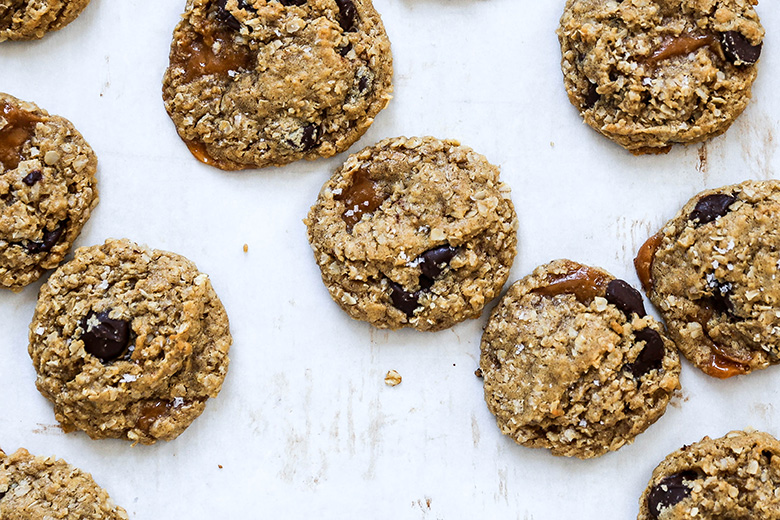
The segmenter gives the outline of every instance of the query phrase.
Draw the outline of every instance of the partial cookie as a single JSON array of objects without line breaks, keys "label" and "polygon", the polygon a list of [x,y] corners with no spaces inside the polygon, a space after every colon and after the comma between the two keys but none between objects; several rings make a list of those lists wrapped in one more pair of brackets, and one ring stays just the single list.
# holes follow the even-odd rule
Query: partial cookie
[{"label": "partial cookie", "polygon": [[323,187],[306,220],[309,239],[324,282],[334,300],[352,317],[382,328],[410,327],[432,331],[446,328],[465,319],[478,317],[486,303],[498,295],[507,278],[516,253],[517,222],[508,187],[499,180],[499,170],[481,155],[453,140],[439,140],[431,137],[401,138],[385,140],[350,157]]},{"label": "partial cookie", "polygon": [[753,7],[758,0],[631,0],[627,1],[567,0],[558,34],[562,51],[562,67],[565,86],[570,100],[591,127],[635,154],[668,152],[673,144],[700,142],[722,134],[745,108],[749,100],[764,36],[764,30]]},{"label": "partial cookie", "polygon": [[658,307],[666,322],[670,334],[685,357],[709,375],[722,378],[745,373],[780,362],[780,226],[780,181],[750,181],[703,192],[693,198],[654,236],[642,247],[636,260],[637,272],[652,302]]},{"label": "partial cookie", "polygon": [[0,450],[0,517],[4,520],[44,520],[55,519],[78,520],[128,520],[128,515],[124,509],[115,505],[108,493],[97,485],[89,474],[53,457],[34,457],[24,449],[20,449],[15,453],[9,456]]},{"label": "partial cookie", "polygon": [[41,38],[48,32],[59,30],[76,19],[85,7],[89,4],[89,0],[0,0],[0,42],[7,40],[29,40]]},{"label": "partial cookie", "polygon": [[480,365],[486,401],[502,432],[524,446],[550,449],[554,455],[573,456],[586,459],[619,449],[660,418],[679,383],[680,362],[674,345],[665,335],[662,325],[646,314],[641,294],[625,282],[600,269],[565,260],[557,260],[537,268],[532,274],[513,284],[491,315],[482,337]]},{"label": "partial cookie", "polygon": [[380,17],[369,0],[188,0],[185,13],[174,33],[169,66],[164,78],[163,93],[166,108],[180,135],[196,158],[205,163],[227,170],[284,165],[297,160],[328,157],[345,150],[362,136],[391,98],[392,60],[389,43]]},{"label": "partial cookie", "polygon": [[46,270],[55,268],[65,257],[98,202],[95,174],[97,167],[97,159],[92,149],[68,120],[58,116],[52,116],[32,103],[25,102],[0,92],[0,286],[18,290],[38,279]]},{"label": "partial cookie", "polygon": [[41,393],[53,403],[56,417],[67,433],[80,428],[93,438],[122,438],[145,444],[174,439],[204,410],[207,397],[217,397],[228,369],[228,351],[232,340],[226,313],[207,276],[199,272],[193,263],[180,255],[139,246],[125,239],[107,241],[104,245],[78,249],[73,260],[61,266],[42,287],[30,330],[29,352],[38,375],[36,384]]},{"label": "partial cookie", "polygon": [[647,488],[641,497],[638,520],[754,520],[780,520],[780,442],[767,433],[734,431],[716,440],[705,437],[702,441],[684,447],[668,456],[654,471]]}]

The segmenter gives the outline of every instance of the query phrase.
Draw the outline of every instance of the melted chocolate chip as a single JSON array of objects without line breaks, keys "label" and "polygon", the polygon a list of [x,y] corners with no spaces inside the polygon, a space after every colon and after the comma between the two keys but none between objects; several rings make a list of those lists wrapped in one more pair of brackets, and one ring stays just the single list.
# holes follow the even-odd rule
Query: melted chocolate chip
[{"label": "melted chocolate chip", "polygon": [[678,503],[690,495],[691,489],[682,482],[698,479],[698,475],[693,471],[684,471],[665,478],[652,488],[648,496],[648,506],[649,512],[653,518],[658,518],[661,510],[672,506]]},{"label": "melted chocolate chip", "polygon": [[605,298],[611,303],[617,307],[631,320],[632,313],[636,313],[640,318],[645,316],[646,314],[641,294],[626,282],[620,279],[616,279],[611,281],[607,284]]},{"label": "melted chocolate chip", "polygon": [[438,277],[457,253],[459,249],[448,245],[443,245],[426,251],[420,255],[420,266],[422,274],[427,277],[434,279]]},{"label": "melted chocolate chip", "polygon": [[711,296],[705,299],[704,306],[711,308],[714,311],[721,314],[725,314],[731,317],[736,317],[733,303],[730,298],[733,288],[730,283],[723,283],[716,279],[712,282],[713,288],[713,292]]},{"label": "melted chocolate chip", "polygon": [[309,123],[303,127],[303,134],[300,141],[302,150],[304,151],[308,151],[316,147],[319,141],[320,135],[320,127],[313,123]]},{"label": "melted chocolate chip", "polygon": [[368,90],[369,84],[369,80],[368,76],[361,76],[358,81],[358,89],[361,94],[366,92]]},{"label": "melted chocolate chip", "polygon": [[590,82],[588,88],[584,101],[583,108],[588,109],[592,108],[600,99],[600,95],[597,91],[598,86],[594,83]]},{"label": "melted chocolate chip", "polygon": [[85,332],[81,336],[86,351],[99,359],[102,363],[107,364],[119,358],[127,349],[130,339],[130,330],[129,323],[123,320],[117,320],[109,318],[109,310],[97,314],[92,311],[82,320],[81,325]]},{"label": "melted chocolate chip", "polygon": [[280,3],[282,3],[282,5],[289,6],[298,6],[303,5],[305,4],[307,0],[280,0]]},{"label": "melted chocolate chip", "polygon": [[756,63],[760,56],[762,48],[762,42],[757,45],[752,45],[747,38],[737,31],[728,31],[721,34],[721,44],[726,58],[732,63],[736,65],[751,65]]},{"label": "melted chocolate chip", "polygon": [[697,203],[694,209],[689,216],[689,220],[697,223],[696,227],[709,223],[724,215],[729,212],[729,207],[737,200],[736,196],[724,194],[713,194],[702,198]]},{"label": "melted chocolate chip", "polygon": [[35,254],[43,252],[49,252],[57,243],[61,237],[65,229],[66,221],[61,221],[54,230],[48,230],[44,231],[42,242],[33,242],[31,241],[24,245],[24,246],[29,254]]},{"label": "melted chocolate chip", "polygon": [[398,284],[388,279],[388,284],[391,290],[390,296],[394,307],[405,313],[410,318],[413,316],[414,312],[419,306],[418,301],[420,294],[419,292],[410,293],[406,291]]},{"label": "melted chocolate chip", "polygon": [[[229,11],[226,6],[228,0],[217,0],[217,18],[230,28],[234,30],[239,31],[242,25]],[[243,0],[238,0],[238,8],[247,10],[253,12],[257,12],[252,8]]]},{"label": "melted chocolate chip", "polygon": [[31,172],[22,179],[22,182],[28,186],[32,186],[41,180],[43,176],[41,170],[34,170]]},{"label": "melted chocolate chip", "polygon": [[353,32],[356,28],[357,11],[352,0],[336,0],[339,10],[340,18],[339,23],[345,32]]},{"label": "melted chocolate chip", "polygon": [[634,363],[627,364],[626,367],[637,379],[654,369],[661,369],[662,363],[665,352],[663,340],[658,332],[649,328],[634,332],[637,341],[645,341],[645,346],[637,358]]}]

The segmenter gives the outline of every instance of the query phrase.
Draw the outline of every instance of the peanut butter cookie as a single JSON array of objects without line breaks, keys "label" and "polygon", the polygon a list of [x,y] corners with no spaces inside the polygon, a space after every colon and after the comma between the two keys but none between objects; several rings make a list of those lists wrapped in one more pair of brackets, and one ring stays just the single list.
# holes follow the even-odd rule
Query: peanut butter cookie
[{"label": "peanut butter cookie", "polygon": [[7,40],[29,40],[42,38],[46,33],[61,29],[76,19],[85,7],[89,4],[89,0],[0,0],[0,42]]},{"label": "peanut butter cookie", "polygon": [[590,126],[635,154],[668,152],[673,144],[699,142],[722,134],[745,108],[749,100],[764,36],[764,30],[754,9],[757,0],[567,0],[558,33],[562,51],[562,67],[565,86],[570,100]]},{"label": "peanut butter cookie", "polygon": [[97,167],[97,159],[92,149],[70,122],[60,116],[52,116],[32,103],[23,102],[8,94],[0,93],[0,286],[18,290],[38,279],[46,270],[55,268],[69,251],[98,201],[95,175]]},{"label": "peanut butter cookie", "polygon": [[207,276],[199,272],[192,262],[176,254],[141,247],[127,240],[108,240],[104,245],[78,249],[73,260],[62,265],[42,287],[30,330],[29,352],[38,375],[36,384],[41,393],[54,403],[55,416],[67,433],[80,428],[93,438],[122,438],[145,444],[174,439],[204,410],[207,399],[219,393],[228,368],[228,350],[232,341],[226,313]]},{"label": "peanut butter cookie", "polygon": [[671,454],[654,470],[650,481],[640,500],[640,511],[637,520],[776,520],[780,518],[780,443],[768,433],[734,431],[719,439],[705,437],[702,441],[686,446]]},{"label": "peanut butter cookie", "polygon": [[663,315],[672,337],[686,358],[709,375],[722,378],[745,373],[780,362],[780,227],[780,181],[750,181],[703,192],[694,197],[654,236],[642,247],[636,260],[637,271],[650,298]]},{"label": "peanut butter cookie", "polygon": [[401,137],[386,140],[352,155],[323,187],[306,220],[309,239],[324,282],[334,300],[351,316],[382,328],[412,327],[421,330],[434,331],[449,327],[465,319],[478,317],[486,303],[498,295],[507,278],[516,253],[517,221],[508,186],[499,180],[499,170],[481,155],[453,140]]},{"label": "peanut butter cookie", "polygon": [[646,314],[641,294],[625,282],[600,269],[565,260],[557,260],[538,268],[530,275],[512,285],[490,317],[482,337],[480,367],[484,381],[485,399],[502,432],[524,446],[550,449],[554,455],[574,456],[584,459],[599,456],[618,449],[632,440],[662,416],[675,389],[679,388],[680,362],[674,345],[665,335],[662,325]]},{"label": "peanut butter cookie", "polygon": [[364,133],[391,98],[392,61],[389,43],[380,17],[369,0],[188,0],[185,14],[175,30],[168,69],[164,77],[163,94],[166,107],[181,137],[195,156],[204,163],[227,170],[283,165],[297,160],[331,156],[345,150]]}]

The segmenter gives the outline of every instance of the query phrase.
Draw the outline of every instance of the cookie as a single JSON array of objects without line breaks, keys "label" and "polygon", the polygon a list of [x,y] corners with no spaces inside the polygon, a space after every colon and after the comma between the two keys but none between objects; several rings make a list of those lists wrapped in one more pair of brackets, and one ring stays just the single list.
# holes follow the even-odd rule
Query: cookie
[{"label": "cookie", "polygon": [[79,520],[128,520],[128,515],[124,509],[114,504],[108,493],[96,484],[90,474],[52,457],[34,457],[24,449],[20,449],[15,453],[9,456],[0,450],[0,517],[4,520],[43,520],[56,519]]},{"label": "cookie", "polygon": [[486,303],[498,295],[507,278],[516,253],[517,221],[508,186],[499,180],[499,169],[488,162],[485,157],[453,140],[399,137],[382,141],[351,156],[323,187],[305,222],[308,227],[308,237],[325,284],[334,300],[353,318],[366,321],[379,328],[412,327],[426,332],[444,329],[468,318],[477,318]]},{"label": "cookie", "polygon": [[55,268],[69,251],[98,201],[95,175],[97,167],[97,159],[92,149],[69,121],[59,116],[52,116],[32,103],[21,101],[7,94],[0,93],[0,286],[17,291],[38,279],[46,270]]},{"label": "cookie", "polygon": [[7,40],[25,40],[40,39],[47,33],[61,29],[77,18],[85,7],[89,4],[89,0],[0,0],[0,42]]},{"label": "cookie", "polygon": [[532,274],[513,284],[492,313],[482,337],[480,367],[484,383],[485,399],[502,432],[523,446],[550,449],[553,455],[572,456],[584,459],[599,456],[618,449],[632,440],[662,416],[673,393],[679,386],[680,363],[674,344],[666,337],[662,325],[646,314],[641,294],[624,281],[616,279],[604,270],[567,260],[557,260],[536,268]]},{"label": "cookie", "polygon": [[746,373],[780,362],[780,229],[777,224],[780,213],[780,181],[751,181],[702,192],[694,197],[654,236],[643,245],[635,261],[638,274],[651,300],[664,317],[670,334],[685,357],[708,375],[723,378]]},{"label": "cookie", "polygon": [[640,500],[639,520],[721,520],[780,519],[780,442],[767,433],[734,431],[719,439],[705,437],[702,441],[686,446],[671,454],[654,470],[650,481]]},{"label": "cookie", "polygon": [[389,43],[380,17],[369,0],[188,0],[185,12],[174,33],[169,66],[164,77],[163,94],[166,108],[179,134],[195,157],[207,164],[227,170],[284,165],[297,160],[328,157],[345,150],[364,133],[391,98],[392,60]]},{"label": "cookie", "polygon": [[37,376],[36,384],[40,392],[54,404],[55,415],[65,431],[84,430],[91,438],[124,438],[136,443],[151,444],[158,440],[172,440],[182,433],[204,409],[208,397],[217,397],[228,369],[228,350],[232,341],[227,315],[207,276],[199,272],[192,262],[179,255],[137,245],[127,240],[110,240],[103,245],[77,249],[73,260],[62,265],[42,286],[29,334],[29,351]]},{"label": "cookie", "polygon": [[602,134],[635,154],[668,152],[674,143],[688,144],[703,141],[722,134],[745,108],[749,100],[764,36],[764,30],[753,7],[758,0],[633,0],[626,1],[567,0],[558,32],[561,47],[564,82],[570,101],[580,112],[586,123]]}]

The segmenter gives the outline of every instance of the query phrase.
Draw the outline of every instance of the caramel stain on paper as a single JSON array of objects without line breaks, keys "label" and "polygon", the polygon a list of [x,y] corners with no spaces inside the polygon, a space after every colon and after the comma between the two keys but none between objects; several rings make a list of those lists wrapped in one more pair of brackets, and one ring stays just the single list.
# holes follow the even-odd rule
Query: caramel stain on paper
[{"label": "caramel stain on paper", "polygon": [[37,423],[38,427],[33,429],[32,433],[36,434],[51,435],[58,435],[64,433],[60,424],[49,424]]},{"label": "caramel stain on paper", "polygon": [[705,178],[708,171],[708,162],[707,143],[702,143],[698,149],[698,162],[696,166],[696,170],[701,173],[705,174]]}]

